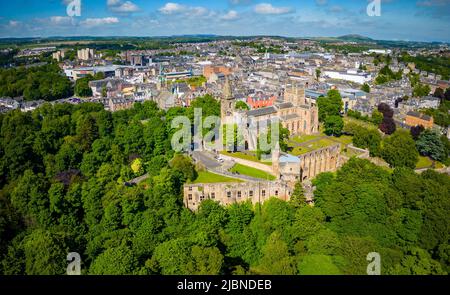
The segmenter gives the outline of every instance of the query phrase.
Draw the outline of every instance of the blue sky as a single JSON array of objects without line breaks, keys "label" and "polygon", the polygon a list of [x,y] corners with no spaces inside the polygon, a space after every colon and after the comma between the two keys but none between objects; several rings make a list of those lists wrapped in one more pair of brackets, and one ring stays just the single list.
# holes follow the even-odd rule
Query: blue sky
[{"label": "blue sky", "polygon": [[381,16],[368,16],[366,9],[371,0],[350,0],[344,1],[330,0],[203,0],[81,0],[81,16],[68,17],[66,9],[71,0],[1,0],[0,25],[0,37],[37,37],[60,36],[153,36],[193,34],[244,35],[276,35],[300,37],[319,36],[338,36],[346,34],[359,34],[378,39],[396,40],[439,41],[450,42],[450,0],[381,0]]}]

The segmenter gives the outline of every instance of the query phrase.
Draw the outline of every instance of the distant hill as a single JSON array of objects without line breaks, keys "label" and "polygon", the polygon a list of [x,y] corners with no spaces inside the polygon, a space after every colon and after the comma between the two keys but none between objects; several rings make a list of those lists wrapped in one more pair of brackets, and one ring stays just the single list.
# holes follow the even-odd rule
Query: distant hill
[{"label": "distant hill", "polygon": [[336,38],[343,41],[354,42],[373,42],[374,40],[368,37],[362,36],[363,35],[352,34],[350,34],[348,35],[341,36]]}]

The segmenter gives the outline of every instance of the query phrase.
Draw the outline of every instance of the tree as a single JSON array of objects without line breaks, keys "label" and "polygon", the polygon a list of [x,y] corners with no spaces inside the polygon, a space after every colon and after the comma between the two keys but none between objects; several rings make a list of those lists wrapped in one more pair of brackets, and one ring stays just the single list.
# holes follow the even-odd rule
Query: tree
[{"label": "tree", "polygon": [[419,125],[411,127],[410,131],[411,135],[412,136],[414,140],[416,140],[418,139],[420,135],[425,129],[423,125]]},{"label": "tree", "polygon": [[411,248],[408,252],[404,257],[399,264],[397,264],[389,270],[389,274],[400,275],[442,275],[446,274],[442,269],[440,263],[432,259],[428,253],[424,250],[419,248]]},{"label": "tree", "polygon": [[344,123],[342,117],[333,115],[334,116],[327,116],[324,123],[325,130],[325,134],[329,135],[329,136],[333,135],[334,136],[339,136],[343,133],[342,132],[344,125]]},{"label": "tree", "polygon": [[445,97],[445,93],[443,89],[439,87],[437,87],[433,95],[433,96],[441,99],[441,102]]},{"label": "tree", "polygon": [[267,242],[262,251],[263,255],[258,266],[254,270],[256,273],[264,275],[292,275],[296,274],[296,270],[294,260],[294,258],[289,255],[288,249],[286,243],[282,241],[279,233],[275,231],[270,236],[267,241]]},{"label": "tree", "polygon": [[382,145],[382,149],[381,154],[383,159],[391,165],[391,167],[408,167],[414,169],[418,160],[418,154],[415,143],[408,131],[399,130],[392,135],[383,140]]},{"label": "tree", "polygon": [[443,143],[440,138],[440,135],[435,130],[427,129],[420,134],[417,140],[416,145],[417,149],[422,156],[428,156],[434,160],[440,161],[444,160],[447,156],[445,152],[445,147]]},{"label": "tree", "polygon": [[361,88],[361,90],[362,90],[367,93],[370,93],[370,89],[371,90],[369,85],[366,83],[364,83]]},{"label": "tree", "polygon": [[54,233],[46,230],[37,229],[23,239],[23,249],[25,257],[25,272],[29,275],[61,275],[65,273],[67,265],[66,264],[65,258],[69,252],[64,242],[64,236],[58,233]]},{"label": "tree", "polygon": [[75,85],[74,92],[75,90],[75,95],[82,97],[88,97],[92,96],[92,90],[89,85],[89,82],[94,80],[94,77],[90,75],[89,75],[86,77],[80,78],[76,80]]},{"label": "tree", "polygon": [[307,205],[306,199],[304,193],[303,187],[301,181],[297,182],[296,183],[290,199],[290,203],[295,207],[298,208]]},{"label": "tree", "polygon": [[316,73],[316,78],[318,81],[321,75],[321,71],[318,67],[315,71]]},{"label": "tree", "polygon": [[379,124],[379,129],[384,133],[388,135],[395,133],[396,127],[395,123],[393,119],[394,112],[389,105],[385,104],[386,103],[381,103],[378,107],[378,111],[382,113],[383,115],[383,119],[380,125]]},{"label": "tree", "polygon": [[298,265],[298,270],[300,275],[338,275],[342,273],[333,261],[333,257],[331,256],[319,254],[312,254],[314,255],[309,255],[302,257],[300,262]]},{"label": "tree", "polygon": [[248,105],[243,101],[238,101],[237,103],[236,101],[235,108],[237,110],[248,110],[250,109]]},{"label": "tree", "polygon": [[360,127],[355,130],[354,135],[352,140],[354,145],[357,147],[365,149],[368,148],[370,152],[371,156],[375,156],[379,155],[381,146],[381,141],[382,139],[380,133],[376,130],[372,129],[368,129],[361,127]]},{"label": "tree", "polygon": [[92,263],[89,269],[89,273],[95,275],[130,275],[136,273],[136,266],[137,262],[131,250],[125,245],[122,245],[117,247],[109,248],[99,255]]},{"label": "tree", "polygon": [[382,123],[384,115],[383,117],[383,114],[381,112],[375,109],[372,113],[371,116],[371,120],[374,124],[378,126]]},{"label": "tree", "polygon": [[319,121],[324,122],[327,116],[340,116],[341,112],[343,108],[343,102],[340,94],[338,90],[331,90],[328,92],[326,97],[322,96],[318,98],[317,103],[319,110]]}]

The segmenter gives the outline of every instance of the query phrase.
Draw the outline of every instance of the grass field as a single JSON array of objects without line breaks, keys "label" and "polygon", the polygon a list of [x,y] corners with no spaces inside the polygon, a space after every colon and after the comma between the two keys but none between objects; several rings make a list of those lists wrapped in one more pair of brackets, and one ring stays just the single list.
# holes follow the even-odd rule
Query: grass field
[{"label": "grass field", "polygon": [[299,136],[295,136],[290,139],[295,142],[300,144],[316,139],[320,138],[324,135],[303,135]]},{"label": "grass field", "polygon": [[192,183],[214,183],[233,182],[243,182],[243,181],[238,179],[227,177],[213,173],[206,171],[199,171],[197,179]]},{"label": "grass field", "polygon": [[427,168],[431,167],[433,163],[431,159],[427,157],[421,156],[419,156],[419,160],[417,164],[416,165],[416,169],[420,169]]},{"label": "grass field", "polygon": [[298,156],[315,150],[319,149],[336,144],[336,142],[332,140],[327,138],[324,138],[317,141],[311,143],[302,147],[290,146],[292,149],[289,153],[295,156]]},{"label": "grass field", "polygon": [[275,180],[276,178],[275,176],[271,174],[261,170],[247,166],[239,164],[235,164],[230,170],[230,172],[237,173],[242,175],[246,175],[251,177],[258,178],[266,180]]},{"label": "grass field", "polygon": [[220,153],[227,156],[238,158],[255,162],[261,163],[266,165],[270,166],[273,164],[270,162],[261,161],[255,156],[257,155],[250,155],[245,153],[239,152],[233,153],[225,151],[221,151]]},{"label": "grass field", "polygon": [[378,128],[375,124],[360,120],[350,117],[344,117],[343,120],[344,120],[344,124],[353,123],[354,123],[360,126],[364,127],[368,129],[378,129]]}]

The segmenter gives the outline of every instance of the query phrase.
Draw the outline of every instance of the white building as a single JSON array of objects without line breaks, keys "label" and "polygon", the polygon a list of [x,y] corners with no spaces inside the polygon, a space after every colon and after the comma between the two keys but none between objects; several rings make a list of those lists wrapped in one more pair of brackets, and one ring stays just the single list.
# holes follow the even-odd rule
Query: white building
[{"label": "white building", "polygon": [[372,75],[367,73],[355,70],[348,70],[347,72],[333,71],[324,71],[323,75],[328,77],[332,79],[336,79],[354,82],[356,83],[363,84],[372,80]]}]

